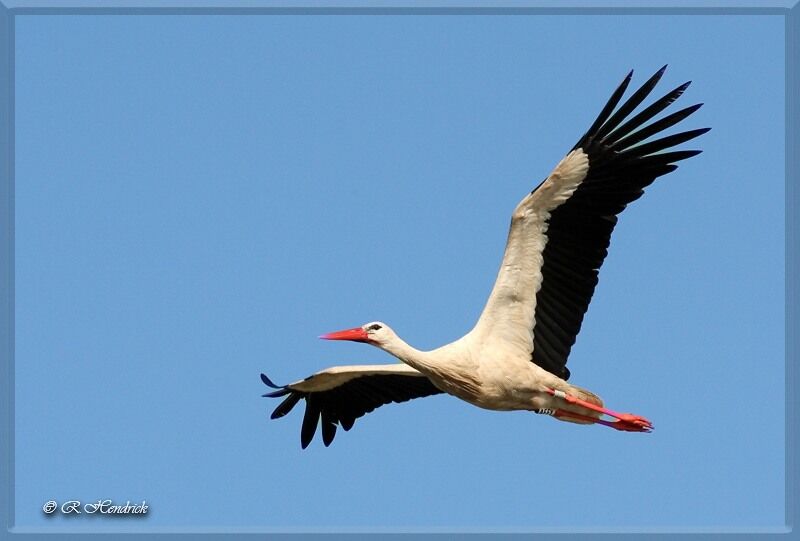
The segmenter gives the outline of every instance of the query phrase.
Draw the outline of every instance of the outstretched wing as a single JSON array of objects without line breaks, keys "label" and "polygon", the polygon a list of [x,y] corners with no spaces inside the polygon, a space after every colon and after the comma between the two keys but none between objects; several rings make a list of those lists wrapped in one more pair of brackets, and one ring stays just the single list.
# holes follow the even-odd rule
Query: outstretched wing
[{"label": "outstretched wing", "polygon": [[344,366],[329,368],[302,380],[285,386],[277,386],[262,372],[261,379],[268,386],[278,390],[262,395],[266,397],[286,397],[272,413],[271,418],[275,419],[285,416],[302,398],[307,402],[301,430],[301,445],[304,450],[312,440],[321,418],[323,443],[327,447],[333,441],[338,425],[347,431],[352,427],[356,419],[385,404],[393,402],[399,403],[413,399],[441,393],[425,375],[406,365],[398,363],[389,365]]},{"label": "outstretched wing", "polygon": [[617,216],[657,178],[677,169],[676,162],[700,154],[700,150],[669,150],[706,132],[709,128],[690,130],[653,140],[649,139],[680,122],[703,105],[692,105],[655,121],[649,122],[679,97],[689,86],[689,82],[679,86],[633,116],[628,118],[652,91],[667,66],[654,75],[616,109],[632,77],[631,71],[613,94],[595,121],[571,151],[536,189],[522,200],[514,212],[503,262],[490,298],[474,331],[504,342],[519,355],[530,355],[534,363],[565,380],[570,376],[566,363],[598,281],[598,272],[605,258]]}]

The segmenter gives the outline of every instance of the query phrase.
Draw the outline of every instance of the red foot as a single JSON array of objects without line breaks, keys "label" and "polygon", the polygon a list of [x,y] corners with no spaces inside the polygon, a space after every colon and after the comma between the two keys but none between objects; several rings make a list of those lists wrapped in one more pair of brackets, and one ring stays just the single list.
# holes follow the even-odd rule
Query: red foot
[{"label": "red foot", "polygon": [[643,417],[627,413],[625,414],[619,414],[618,418],[619,420],[609,425],[618,430],[634,432],[652,432],[653,426],[650,421]]}]

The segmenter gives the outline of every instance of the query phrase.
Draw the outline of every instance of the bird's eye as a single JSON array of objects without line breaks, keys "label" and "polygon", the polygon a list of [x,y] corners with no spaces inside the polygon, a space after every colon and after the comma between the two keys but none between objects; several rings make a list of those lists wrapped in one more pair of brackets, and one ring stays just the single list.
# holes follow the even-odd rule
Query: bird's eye
[{"label": "bird's eye", "polygon": [[376,331],[381,329],[382,328],[381,325],[377,324],[373,324],[367,329],[371,331]]}]

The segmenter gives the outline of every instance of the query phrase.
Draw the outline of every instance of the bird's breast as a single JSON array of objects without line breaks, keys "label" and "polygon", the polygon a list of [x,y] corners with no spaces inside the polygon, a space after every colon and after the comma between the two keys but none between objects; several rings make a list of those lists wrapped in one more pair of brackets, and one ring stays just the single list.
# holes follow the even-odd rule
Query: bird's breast
[{"label": "bird's breast", "polygon": [[505,363],[497,361],[459,370],[450,368],[445,372],[436,372],[427,374],[436,387],[471,404],[485,409],[506,411],[511,410],[529,410],[545,407],[545,403],[549,404],[549,395],[545,392],[546,384],[541,377],[537,377],[537,367],[528,361],[521,363]]}]

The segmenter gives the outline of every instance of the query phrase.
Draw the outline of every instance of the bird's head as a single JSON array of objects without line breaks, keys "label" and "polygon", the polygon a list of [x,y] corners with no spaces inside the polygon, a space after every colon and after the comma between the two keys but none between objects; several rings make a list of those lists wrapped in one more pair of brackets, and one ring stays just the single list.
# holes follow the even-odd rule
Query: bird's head
[{"label": "bird's head", "polygon": [[328,340],[346,340],[367,343],[380,347],[382,347],[391,341],[396,336],[393,330],[385,324],[381,322],[371,322],[358,327],[321,335],[320,338]]}]

